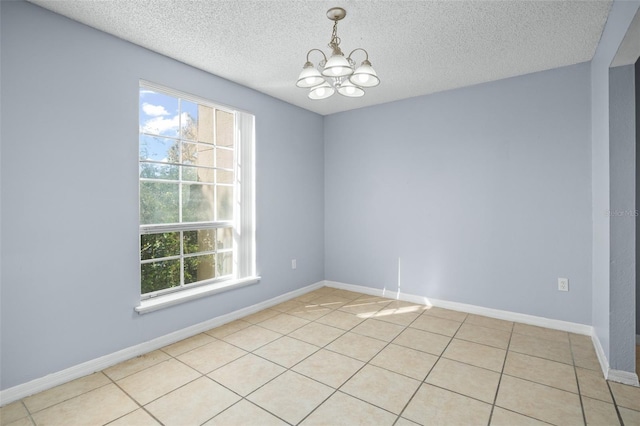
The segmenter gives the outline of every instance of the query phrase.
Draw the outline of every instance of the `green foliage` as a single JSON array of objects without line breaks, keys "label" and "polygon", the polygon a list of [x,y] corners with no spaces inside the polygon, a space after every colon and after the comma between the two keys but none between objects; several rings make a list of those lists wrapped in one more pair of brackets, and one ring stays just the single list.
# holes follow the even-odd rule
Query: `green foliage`
[{"label": "green foliage", "polygon": [[141,283],[141,292],[144,294],[181,285],[180,284],[180,259],[172,260],[141,264],[141,274],[142,278]]},{"label": "green foliage", "polygon": [[180,254],[179,232],[172,232],[170,233],[147,234],[141,235],[141,260],[156,259],[173,256],[176,256]]},{"label": "green foliage", "polygon": [[170,183],[148,182],[142,181],[140,184],[140,224],[147,224],[177,223],[179,220],[179,193],[178,195],[179,187],[178,183]]},{"label": "green foliage", "polygon": [[[183,254],[192,254],[215,251],[216,247],[220,248],[230,245],[231,228],[221,228],[189,231],[148,234],[141,235],[141,260],[147,260],[158,259],[158,261],[141,264],[141,288],[142,294],[158,291],[180,285],[180,259],[167,260],[165,258],[180,255],[180,237],[182,233]],[[198,256],[184,257],[184,284],[189,284],[223,275],[230,274],[230,260],[231,252],[218,255],[219,261],[216,265],[216,256],[212,254]]]}]

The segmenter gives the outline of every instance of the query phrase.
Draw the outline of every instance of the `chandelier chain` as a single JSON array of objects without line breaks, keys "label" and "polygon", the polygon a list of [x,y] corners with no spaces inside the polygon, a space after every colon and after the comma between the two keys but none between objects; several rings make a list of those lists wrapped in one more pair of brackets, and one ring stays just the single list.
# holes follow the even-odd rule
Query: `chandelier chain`
[{"label": "chandelier chain", "polygon": [[340,48],[339,47],[341,41],[339,37],[337,36],[337,32],[338,20],[334,20],[334,22],[332,34],[330,43],[328,45],[334,52],[340,55],[343,55]]}]

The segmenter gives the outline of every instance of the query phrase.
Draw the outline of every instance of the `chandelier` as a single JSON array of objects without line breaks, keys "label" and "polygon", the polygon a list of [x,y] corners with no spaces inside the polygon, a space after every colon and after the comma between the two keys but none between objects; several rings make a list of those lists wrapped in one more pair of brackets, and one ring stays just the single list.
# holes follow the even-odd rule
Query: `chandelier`
[{"label": "chandelier", "polygon": [[[337,7],[327,10],[327,17],[334,22],[332,35],[328,46],[333,50],[329,60],[321,49],[311,49],[307,54],[307,59],[297,81],[296,86],[302,88],[309,88],[309,98],[315,100],[329,98],[337,90],[339,94],[349,97],[360,97],[364,95],[364,88],[374,87],[381,83],[369,61],[367,51],[361,48],[356,48],[345,58],[340,48],[340,39],[337,35],[337,23],[346,16],[346,11],[342,8]],[[310,53],[315,51],[320,52],[324,58],[319,62],[317,69],[309,60]],[[366,57],[360,66],[356,68],[356,62],[350,57],[357,51],[363,51]]]}]

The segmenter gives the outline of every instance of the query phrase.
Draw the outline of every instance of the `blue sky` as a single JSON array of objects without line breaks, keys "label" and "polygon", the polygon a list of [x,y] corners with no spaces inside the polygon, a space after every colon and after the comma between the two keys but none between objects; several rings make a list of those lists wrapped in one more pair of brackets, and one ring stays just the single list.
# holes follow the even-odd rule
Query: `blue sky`
[{"label": "blue sky", "polygon": [[178,99],[164,94],[155,92],[148,90],[140,89],[139,118],[140,130],[146,132],[160,135],[178,137],[180,112]]},{"label": "blue sky", "polygon": [[197,121],[198,107],[196,103],[183,100],[179,102],[177,98],[161,93],[145,89],[140,89],[139,108],[140,151],[145,160],[166,161],[169,149],[176,141],[172,139],[143,135],[142,132],[175,138],[179,136],[180,125],[185,123],[188,115]]}]

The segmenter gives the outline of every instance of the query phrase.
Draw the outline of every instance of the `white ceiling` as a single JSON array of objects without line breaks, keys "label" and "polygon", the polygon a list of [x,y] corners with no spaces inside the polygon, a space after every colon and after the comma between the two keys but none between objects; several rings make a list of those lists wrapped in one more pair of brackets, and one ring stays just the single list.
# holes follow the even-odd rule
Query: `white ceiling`
[{"label": "white ceiling", "polygon": [[[35,4],[149,49],[301,107],[323,115],[588,61],[594,56],[612,1],[520,1],[451,1],[265,0],[28,0]],[[331,38],[332,22],[326,18],[326,11],[333,6],[345,7],[348,16],[337,25],[345,54],[358,47],[365,48],[381,80],[380,86],[367,90],[363,98],[346,98],[337,94],[328,99],[313,101],[307,98],[307,90],[295,87],[295,82],[310,48],[319,48],[328,54],[327,44]],[[364,58],[354,55],[357,63]],[[318,63],[315,55],[311,62]]]}]

